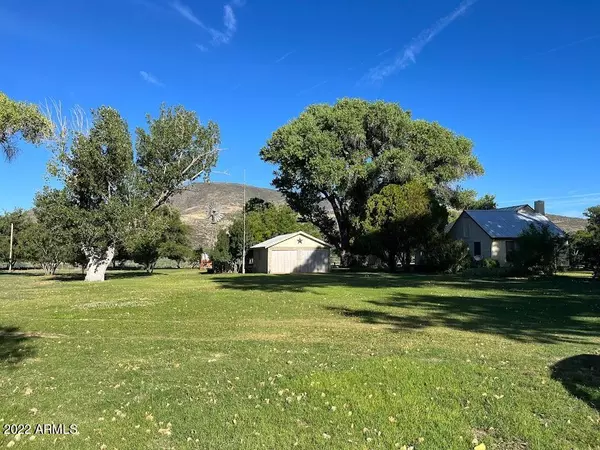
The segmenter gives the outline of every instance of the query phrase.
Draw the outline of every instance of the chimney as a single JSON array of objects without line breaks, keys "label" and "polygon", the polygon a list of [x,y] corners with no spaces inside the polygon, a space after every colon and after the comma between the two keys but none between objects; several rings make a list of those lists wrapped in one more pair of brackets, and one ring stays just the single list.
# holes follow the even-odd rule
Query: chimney
[{"label": "chimney", "polygon": [[534,208],[535,212],[540,214],[545,215],[545,202],[541,200],[538,200],[534,202]]}]

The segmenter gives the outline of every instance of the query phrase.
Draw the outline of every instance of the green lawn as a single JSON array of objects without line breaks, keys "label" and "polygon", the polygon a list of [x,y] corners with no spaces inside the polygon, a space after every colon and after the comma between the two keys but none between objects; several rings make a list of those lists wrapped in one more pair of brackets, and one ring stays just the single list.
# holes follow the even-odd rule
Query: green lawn
[{"label": "green lawn", "polygon": [[553,280],[471,280],[458,277],[358,274],[271,276],[202,275],[193,270],[161,271],[150,277],[133,272],[111,273],[105,284],[86,284],[68,275],[52,278],[29,274],[0,274],[0,424],[77,424],[78,435],[0,436],[0,448],[215,448],[360,448],[471,449],[482,442],[490,449],[600,449],[600,283],[581,277],[558,277]]}]

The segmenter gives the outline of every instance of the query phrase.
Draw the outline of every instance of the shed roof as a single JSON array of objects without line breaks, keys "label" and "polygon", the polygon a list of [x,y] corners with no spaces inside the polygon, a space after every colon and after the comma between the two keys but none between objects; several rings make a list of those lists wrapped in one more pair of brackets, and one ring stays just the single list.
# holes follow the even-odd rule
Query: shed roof
[{"label": "shed roof", "polygon": [[556,225],[544,215],[533,212],[525,205],[524,207],[507,209],[495,210],[467,210],[463,212],[473,219],[490,237],[495,238],[515,239],[533,223],[538,228],[546,224],[552,233],[561,236],[565,234],[563,230]]},{"label": "shed roof", "polygon": [[305,237],[318,243],[331,248],[331,245],[309,234],[302,231],[297,231],[299,232],[290,233],[277,236],[255,245],[249,248],[268,248],[286,240],[300,235]]}]

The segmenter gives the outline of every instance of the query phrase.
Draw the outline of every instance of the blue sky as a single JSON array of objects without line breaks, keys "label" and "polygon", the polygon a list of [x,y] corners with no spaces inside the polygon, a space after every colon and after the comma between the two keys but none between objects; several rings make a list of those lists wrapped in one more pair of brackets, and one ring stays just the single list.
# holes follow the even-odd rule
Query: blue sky
[{"label": "blue sky", "polygon": [[[494,193],[501,205],[547,200],[547,211],[579,216],[585,208],[600,203],[599,163],[600,117],[600,2],[589,0],[397,0],[391,1],[293,0],[278,2],[263,0],[130,0],[76,1],[2,0],[0,7],[0,51],[3,56],[0,89],[13,98],[37,103],[52,97],[67,106],[78,104],[87,109],[106,104],[119,109],[132,128],[143,124],[145,113],[156,114],[160,103],[181,104],[196,111],[202,120],[216,120],[221,128],[223,149],[217,169],[229,174],[216,174],[212,180],[240,182],[245,167],[249,184],[269,187],[273,167],[261,162],[257,154],[273,131],[314,102],[330,102],[345,96],[398,102],[416,117],[436,121],[473,140],[486,174],[463,184],[482,193]],[[0,210],[31,206],[33,194],[43,186],[47,149],[26,147],[14,163],[0,162]]]}]

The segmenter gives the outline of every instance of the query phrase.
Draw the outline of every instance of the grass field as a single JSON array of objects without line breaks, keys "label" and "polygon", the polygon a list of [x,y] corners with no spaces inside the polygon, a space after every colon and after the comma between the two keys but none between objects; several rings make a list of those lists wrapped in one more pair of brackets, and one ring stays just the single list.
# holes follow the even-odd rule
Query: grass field
[{"label": "grass field", "polygon": [[150,277],[134,272],[111,273],[105,284],[86,284],[67,274],[53,278],[29,274],[16,275],[0,274],[0,424],[77,424],[77,435],[34,434],[21,436],[0,435],[0,448],[99,448],[114,449],[171,448],[363,448],[470,449],[483,442],[490,449],[600,449],[600,284],[584,277],[558,277],[553,280],[471,280],[462,278],[407,275],[353,274],[273,276],[199,275],[195,270],[161,271]]}]

